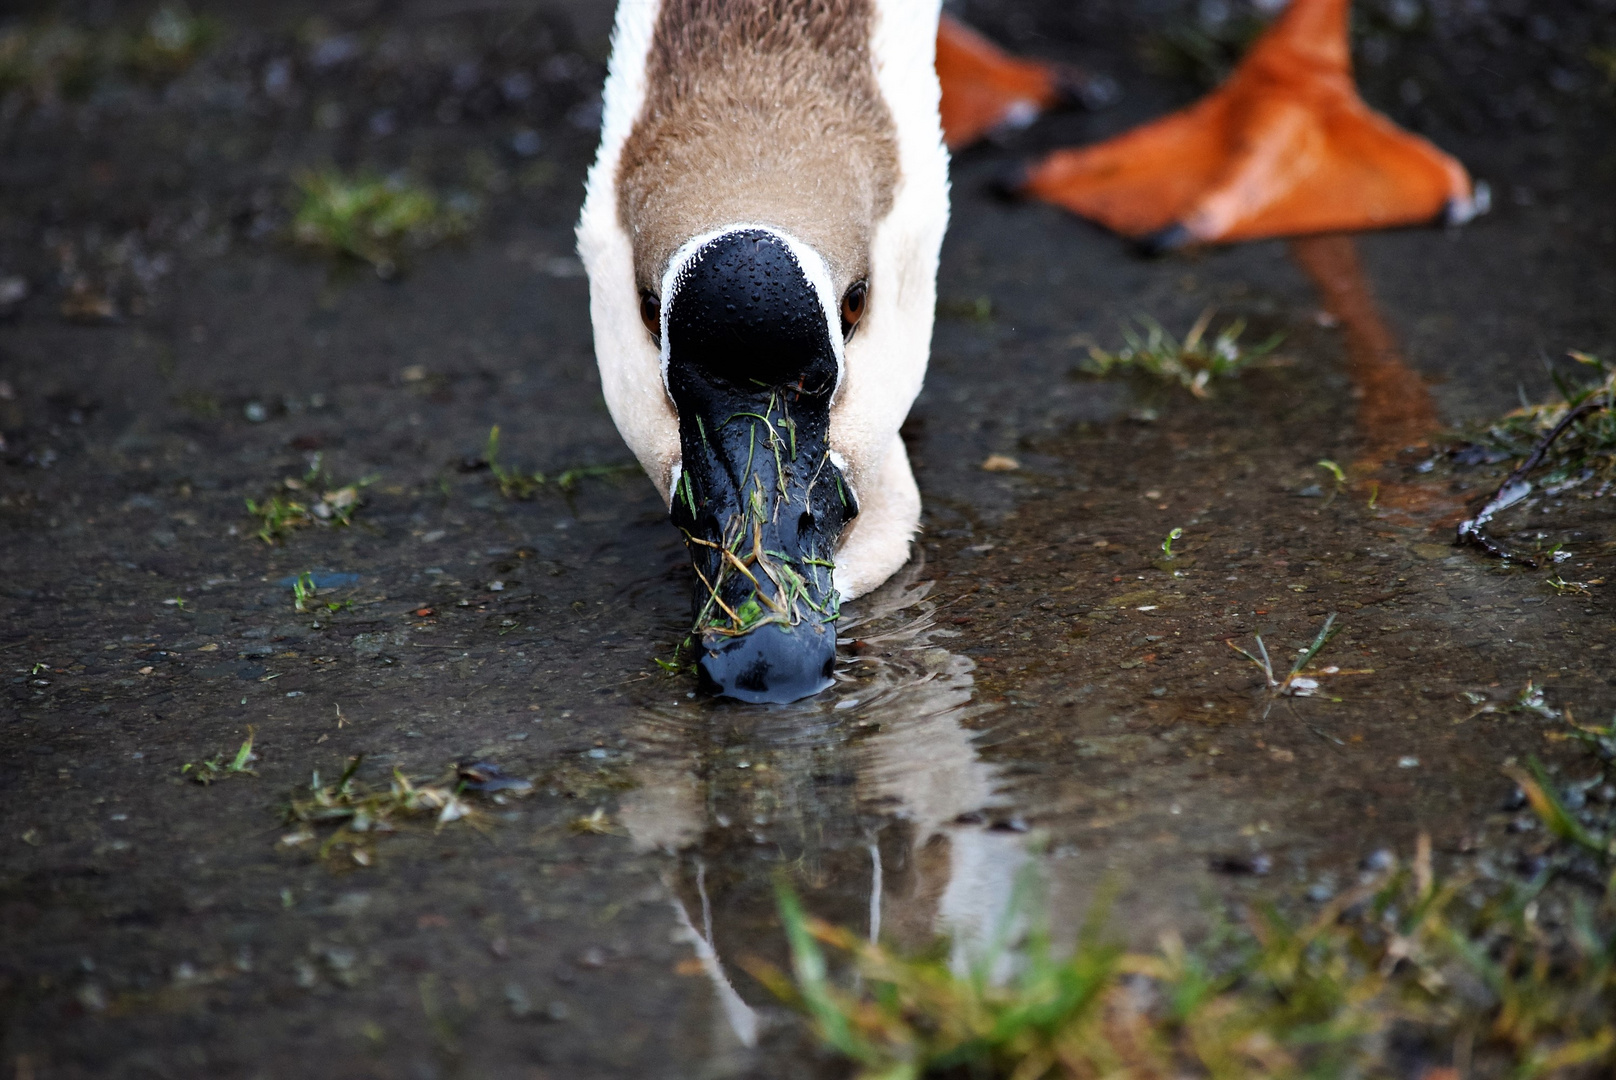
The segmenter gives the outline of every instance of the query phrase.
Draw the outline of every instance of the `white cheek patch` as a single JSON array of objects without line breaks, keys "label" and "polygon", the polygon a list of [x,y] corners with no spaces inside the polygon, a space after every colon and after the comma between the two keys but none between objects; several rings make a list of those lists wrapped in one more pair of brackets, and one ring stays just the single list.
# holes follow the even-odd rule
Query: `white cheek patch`
[{"label": "white cheek patch", "polygon": [[669,469],[668,488],[670,495],[670,505],[673,498],[677,497],[678,485],[682,476],[682,455],[674,460]]},{"label": "white cheek patch", "polygon": [[835,449],[829,449],[827,453],[830,461],[841,473],[843,483],[854,500],[856,506],[858,503],[858,493],[852,479],[852,473],[844,456]]},{"label": "white cheek patch", "polygon": [[760,231],[776,237],[783,243],[814,290],[824,311],[828,333],[836,362],[837,376],[830,401],[833,406],[845,379],[845,353],[840,321],[840,301],[828,268],[823,258],[811,247],[790,234],[771,226],[746,223],[733,223],[690,239],[673,254],[662,278],[660,306],[660,369],[664,389],[672,400],[668,385],[670,354],[669,322],[673,299],[691,264],[703,249],[726,236],[739,232]]}]

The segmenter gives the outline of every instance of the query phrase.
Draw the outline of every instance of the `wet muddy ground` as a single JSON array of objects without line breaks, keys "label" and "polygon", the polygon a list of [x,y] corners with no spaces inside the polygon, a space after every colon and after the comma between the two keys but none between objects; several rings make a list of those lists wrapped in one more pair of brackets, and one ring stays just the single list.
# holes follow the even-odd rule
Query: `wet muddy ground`
[{"label": "wet muddy ground", "polygon": [[[974,932],[1002,913],[1018,869],[1036,859],[1064,926],[1110,890],[1119,931],[1141,942],[1253,895],[1312,904],[1352,880],[1362,858],[1429,832],[1445,865],[1508,874],[1523,842],[1501,766],[1537,753],[1577,781],[1591,765],[1545,738],[1557,709],[1600,720],[1612,713],[1612,496],[1592,483],[1519,506],[1495,530],[1524,549],[1572,552],[1555,570],[1508,568],[1450,540],[1509,465],[1460,465],[1444,431],[1551,394],[1548,370],[1569,348],[1616,356],[1616,213],[1611,81],[1589,51],[1613,25],[1601,3],[1367,5],[1359,56],[1370,101],[1454,151],[1494,187],[1495,211],[1469,227],[1238,248],[1150,262],[1056,210],[994,202],[987,181],[1018,154],[1111,132],[1195,95],[1197,82],[1140,63],[1167,28],[1218,26],[1177,5],[971,5],[962,13],[1015,48],[1088,64],[1122,83],[1123,102],[1101,114],[1064,114],[958,159],[932,372],[906,432],[928,508],[915,562],[899,581],[848,611],[839,686],[809,703],[766,709],[698,700],[689,674],[663,670],[688,621],[685,555],[649,483],[630,473],[510,501],[472,464],[497,423],[504,461],[550,472],[628,460],[600,400],[571,229],[593,140],[609,12],[597,5],[220,6],[222,37],[191,70],[163,86],[117,78],[65,103],[11,93],[0,110],[0,280],[0,373],[3,716],[0,720],[0,1047],[17,1077],[831,1076],[741,965],[783,955],[768,890],[783,869],[816,913],[907,941]],[[422,254],[395,280],[298,254],[284,238],[293,176],[325,162],[411,171],[478,209],[467,240]],[[1283,331],[1278,359],[1198,401],[1176,388],[1075,374],[1089,344],[1116,347],[1122,319],[1146,313],[1179,333],[1211,305],[1259,339]],[[492,762],[533,788],[466,797],[474,816],[323,847],[333,828],[287,821],[286,807],[360,756],[357,782],[442,778],[459,763]],[[352,526],[306,528],[266,546],[243,505],[308,472],[314,453],[335,484],[369,479]],[[1340,668],[1310,697],[1272,696],[1248,652],[1260,633],[1281,677],[1333,613],[1339,630],[1317,662]],[[234,753],[252,729],[257,772],[196,784],[183,766]],[[144,19],[146,7],[66,6],[84,25]],[[291,583],[307,571],[325,588],[299,613]]]}]

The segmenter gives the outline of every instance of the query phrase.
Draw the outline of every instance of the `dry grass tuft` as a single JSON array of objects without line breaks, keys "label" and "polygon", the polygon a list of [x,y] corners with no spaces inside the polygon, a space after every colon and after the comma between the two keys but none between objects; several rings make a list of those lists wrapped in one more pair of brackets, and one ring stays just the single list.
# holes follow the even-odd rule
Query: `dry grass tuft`
[{"label": "dry grass tuft", "polygon": [[[1273,906],[1257,906],[1242,927],[1224,927],[1193,948],[1169,936],[1151,953],[1131,953],[1105,940],[1096,915],[1067,956],[1056,955],[1045,922],[1030,903],[1036,879],[1023,879],[1010,913],[964,971],[951,964],[946,940],[921,953],[904,953],[807,916],[783,881],[777,899],[791,949],[792,976],[758,963],[751,969],[779,998],[807,1017],[821,1042],[858,1066],[860,1080],[906,1080],[953,1076],[1003,1080],[1074,1080],[1101,1077],[1338,1078],[1414,1075],[1387,1059],[1390,1036],[1425,1047],[1427,1076],[1596,1077],[1616,1071],[1616,828],[1600,832],[1567,808],[1537,764],[1513,775],[1541,821],[1567,847],[1565,866],[1592,860],[1608,875],[1601,897],[1573,892],[1563,920],[1543,913],[1553,874],[1479,894],[1476,881],[1438,881],[1424,835],[1410,863],[1387,870],[1304,921],[1289,921]],[[1616,728],[1575,727],[1565,737],[1587,741],[1608,760],[1616,754]]]}]

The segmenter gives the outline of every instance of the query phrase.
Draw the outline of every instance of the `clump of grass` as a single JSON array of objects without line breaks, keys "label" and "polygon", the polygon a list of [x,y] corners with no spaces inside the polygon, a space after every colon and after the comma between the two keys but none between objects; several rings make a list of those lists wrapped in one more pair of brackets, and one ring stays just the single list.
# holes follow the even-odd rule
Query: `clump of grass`
[{"label": "clump of grass", "polygon": [[500,428],[496,424],[490,431],[481,460],[488,469],[497,489],[504,498],[524,501],[532,499],[544,487],[553,486],[564,494],[571,494],[583,480],[612,477],[635,471],[638,466],[622,464],[578,466],[564,470],[552,477],[540,471],[528,472],[509,467],[500,462]]},{"label": "clump of grass", "polygon": [[249,726],[246,740],[242,743],[233,757],[227,761],[222,754],[200,762],[187,763],[181,767],[181,773],[196,782],[205,786],[236,775],[258,775],[250,765],[259,758],[254,751],[254,728]]},{"label": "clump of grass", "polygon": [[[1131,954],[1104,939],[1097,920],[1090,920],[1072,953],[1060,957],[1040,924],[1017,942],[1008,920],[962,971],[952,965],[947,942],[910,956],[806,916],[789,889],[780,888],[777,901],[791,948],[794,980],[755,964],[754,973],[783,1001],[808,1015],[820,1040],[860,1066],[859,1080],[960,1076],[1022,1080],[1114,1076],[1280,1077],[1347,1074],[1364,1054],[1366,1035],[1378,1029],[1387,941],[1358,951],[1352,931],[1340,925],[1341,901],[1307,924],[1292,926],[1271,909],[1255,914],[1245,932],[1221,949],[1191,950],[1171,939],[1155,954]],[[836,984],[821,945],[849,958],[855,977],[852,989]],[[1028,915],[1024,882],[1011,917]],[[1008,968],[1013,974],[1000,981],[994,974]]]},{"label": "clump of grass", "polygon": [[955,319],[986,323],[992,321],[994,314],[994,307],[991,297],[983,294],[973,298],[961,298],[939,299],[936,306],[936,316],[941,319]]},{"label": "clump of grass", "polygon": [[137,34],[115,29],[93,31],[69,22],[54,20],[16,26],[0,31],[0,97],[15,90],[37,104],[84,98],[101,80],[123,74],[161,83],[173,79],[192,66],[218,37],[218,27],[211,20],[193,15],[184,5],[172,3],[159,6]]},{"label": "clump of grass", "polygon": [[1560,595],[1581,596],[1591,595],[1592,583],[1568,579],[1561,573],[1557,572],[1546,579],[1545,582]]},{"label": "clump of grass", "polygon": [[352,610],[354,606],[352,598],[346,598],[341,601],[327,601],[320,603],[316,600],[321,591],[315,581],[313,572],[305,571],[293,579],[292,586],[294,611],[304,613],[321,608],[328,612]]},{"label": "clump of grass", "polygon": [[656,656],[651,657],[653,664],[665,675],[670,677],[685,674],[695,674],[696,666],[693,656],[696,640],[695,636],[691,634],[686,636],[672,648],[669,657],[665,658]]},{"label": "clump of grass", "polygon": [[1539,483],[1553,485],[1596,478],[1616,479],[1616,386],[1616,365],[1587,353],[1573,351],[1568,354],[1584,368],[1592,378],[1579,382],[1568,380],[1556,373],[1554,380],[1560,401],[1523,405],[1473,435],[1475,443],[1519,459],[1528,459],[1554,430],[1575,413],[1579,413],[1547,448],[1539,467],[1548,467]]},{"label": "clump of grass", "polygon": [[[753,474],[754,489],[744,511],[728,523],[721,541],[710,541],[685,531],[686,544],[717,551],[720,556],[716,578],[710,580],[695,566],[707,596],[694,621],[692,636],[715,634],[721,637],[741,636],[769,622],[794,627],[808,618],[810,611],[828,623],[839,618],[839,594],[826,586],[835,563],[814,551],[799,559],[763,547],[762,526],[767,517],[760,478]],[[735,577],[745,577],[749,586],[744,600],[733,606],[722,598],[728,583]],[[810,585],[826,600],[817,603]]]},{"label": "clump of grass", "polygon": [[590,814],[577,817],[570,821],[568,827],[571,832],[583,835],[624,835],[626,831],[610,819],[603,807],[596,807]]},{"label": "clump of grass", "polygon": [[1079,364],[1080,371],[1103,378],[1116,372],[1142,372],[1159,380],[1180,385],[1199,399],[1211,396],[1210,383],[1215,379],[1232,378],[1275,350],[1284,337],[1280,333],[1255,346],[1242,346],[1239,341],[1247,324],[1238,318],[1209,339],[1207,335],[1215,311],[1209,307],[1196,321],[1181,342],[1149,316],[1139,316],[1140,331],[1127,324],[1121,328],[1127,346],[1113,353],[1091,346],[1088,359]]},{"label": "clump of grass", "polygon": [[[806,619],[805,608],[812,609],[828,621],[838,617],[838,597],[832,594],[828,606],[815,602],[808,588],[809,582],[782,553],[764,551],[761,542],[761,528],[755,526],[749,534],[741,529],[732,529],[721,544],[686,535],[689,542],[721,551],[723,560],[717,580],[703,583],[708,592],[708,600],[696,618],[694,633],[715,633],[727,637],[745,634],[766,623],[794,626]],[[752,587],[750,595],[733,607],[721,598],[725,583],[736,573],[747,578]],[[829,565],[828,560],[817,560],[811,573]],[[770,581],[773,589],[766,588],[759,576]]]},{"label": "clump of grass", "polygon": [[1577,722],[1573,717],[1567,716],[1566,720],[1572,731],[1565,733],[1553,733],[1550,737],[1559,741],[1572,740],[1583,742],[1606,766],[1616,765],[1616,719],[1606,726],[1584,725]]},{"label": "clump of grass", "polygon": [[[1153,953],[1131,953],[1105,940],[1094,917],[1069,955],[1056,955],[1044,920],[1028,905],[1029,878],[991,939],[960,969],[946,940],[918,953],[904,953],[809,917],[783,881],[776,894],[791,953],[792,977],[761,963],[750,969],[774,994],[807,1017],[821,1042],[858,1066],[861,1080],[967,1076],[989,1080],[1075,1080],[1102,1076],[1252,1078],[1400,1076],[1384,1052],[1393,1031],[1431,1046],[1452,1046],[1460,1076],[1608,1076],[1616,1066],[1616,873],[1606,886],[1601,906],[1573,902],[1569,923],[1556,928],[1537,920],[1546,876],[1479,902],[1467,902],[1464,881],[1439,882],[1432,869],[1430,838],[1422,835],[1413,860],[1337,898],[1309,920],[1293,923],[1268,904],[1252,910],[1244,927],[1224,927],[1194,948],[1169,935]],[[1536,763],[1515,777],[1549,832],[1611,870],[1616,868],[1616,838],[1595,832],[1567,810]],[[826,949],[846,962],[846,978],[834,976]]]},{"label": "clump of grass", "polygon": [[192,14],[183,4],[170,3],[160,6],[147,20],[143,32],[129,44],[126,55],[130,67],[152,79],[165,80],[178,76],[190,67],[218,37],[218,26],[213,20]]},{"label": "clump of grass", "polygon": [[[764,547],[763,528],[793,497],[790,464],[796,468],[798,426],[781,395],[772,393],[762,412],[738,412],[724,423],[742,422],[749,426],[749,452],[741,483],[740,508],[724,525],[718,542],[700,537],[681,527],[687,546],[716,553],[712,578],[702,571],[699,558],[692,565],[707,595],[694,619],[692,634],[696,638],[740,636],[770,622],[791,628],[811,619],[832,622],[839,618],[840,595],[831,587],[834,564],[829,554],[814,548],[797,557]],[[674,500],[695,516],[695,498],[690,474],[686,471],[674,493]],[[828,449],[819,461],[801,496],[806,505],[831,459]],[[826,482],[835,484],[843,507],[850,501],[840,473],[833,470]],[[738,603],[728,586],[743,579]],[[774,465],[773,480],[765,479],[766,461]],[[771,512],[768,488],[773,488],[777,504]]]},{"label": "clump of grass", "polygon": [[1264,675],[1270,710],[1274,701],[1281,697],[1311,697],[1319,690],[1321,678],[1345,675],[1373,674],[1372,669],[1343,669],[1334,664],[1317,670],[1309,667],[1340,629],[1336,625],[1337,613],[1332,612],[1327,617],[1323,625],[1311,643],[1299,651],[1297,658],[1283,675],[1277,674],[1274,664],[1260,633],[1254,635],[1256,654],[1250,652],[1228,640],[1227,644],[1254,665]]},{"label": "clump of grass", "polygon": [[309,602],[317,595],[318,590],[313,581],[312,572],[304,572],[295,578],[292,588],[294,599],[294,610],[300,613],[307,613]]},{"label": "clump of grass", "polygon": [[362,504],[362,492],[375,478],[369,477],[347,484],[338,484],[324,469],[321,455],[316,453],[306,474],[301,478],[286,478],[280,482],[278,489],[262,500],[246,499],[246,510],[260,523],[255,535],[267,544],[281,543],[295,529],[320,526],[349,526]]},{"label": "clump of grass", "polygon": [[[1604,495],[1616,479],[1616,366],[1590,355],[1573,351],[1570,356],[1599,373],[1594,381],[1575,385],[1554,374],[1561,402],[1524,406],[1485,428],[1471,445],[1454,450],[1455,459],[1472,464],[1498,456],[1522,459],[1484,506],[1457,526],[1456,543],[1473,545],[1495,557],[1535,567],[1544,559],[1518,552],[1488,534],[1494,517],[1524,501],[1539,484],[1546,494],[1556,495],[1596,478],[1604,480],[1594,495]],[[1561,593],[1584,594],[1591,583],[1568,581],[1557,573],[1547,583]],[[1569,557],[1557,544],[1544,554],[1551,563]],[[1546,465],[1549,472],[1538,481],[1528,478]]]},{"label": "clump of grass", "polygon": [[292,223],[292,237],[298,244],[333,255],[356,259],[371,265],[380,277],[392,277],[405,256],[464,233],[470,226],[470,207],[441,199],[430,190],[399,177],[348,176],[329,168],[304,174],[297,179],[297,203]]},{"label": "clump of grass", "polygon": [[77,27],[55,22],[32,26],[14,27],[0,33],[0,95],[20,91],[39,103],[82,97],[94,85],[98,59],[89,35]]},{"label": "clump of grass", "polygon": [[[343,854],[359,865],[369,866],[373,860],[373,847],[378,837],[396,832],[403,823],[413,820],[431,819],[437,829],[460,820],[478,826],[478,810],[468,801],[477,766],[455,770],[436,780],[409,778],[396,767],[385,785],[367,783],[356,776],[364,757],[360,754],[351,759],[335,783],[324,783],[316,771],[307,789],[291,798],[285,812],[286,821],[295,828],[281,839],[281,844],[291,847],[317,840],[319,830],[329,830],[317,850],[321,859]],[[531,790],[531,784],[519,782],[502,785],[492,799],[503,803],[506,790],[519,793]]]}]

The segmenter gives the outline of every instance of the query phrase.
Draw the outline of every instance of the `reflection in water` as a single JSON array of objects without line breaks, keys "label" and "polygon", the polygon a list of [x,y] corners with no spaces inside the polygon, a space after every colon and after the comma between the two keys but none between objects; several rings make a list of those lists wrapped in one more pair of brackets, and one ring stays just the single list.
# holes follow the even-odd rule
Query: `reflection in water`
[{"label": "reflection in water", "polygon": [[[719,1004],[715,1044],[753,1046],[763,1027],[752,980],[732,978],[738,958],[762,955],[782,960],[783,939],[774,912],[772,881],[783,871],[814,914],[912,948],[943,932],[953,939],[956,964],[989,935],[1009,908],[1015,881],[1030,858],[1020,836],[989,824],[995,814],[1005,814],[997,771],[978,757],[966,722],[984,708],[974,704],[973,662],[941,646],[954,632],[935,626],[933,606],[917,566],[843,613],[841,646],[852,653],[832,689],[808,701],[769,708],[711,701],[642,706],[633,730],[635,789],[622,796],[617,814],[638,851],[669,858],[665,878],[676,932],[691,944]],[[1351,376],[1359,392],[1359,424],[1374,460],[1427,437],[1438,421],[1430,394],[1381,318],[1350,237],[1316,237],[1293,241],[1292,252],[1346,332]]]},{"label": "reflection in water", "polygon": [[1407,364],[1392,331],[1382,317],[1358,255],[1355,239],[1347,234],[1295,238],[1290,245],[1291,254],[1316,287],[1325,308],[1340,321],[1347,344],[1348,370],[1358,400],[1357,423],[1365,443],[1359,474],[1381,472],[1378,478],[1362,480],[1358,488],[1377,507],[1380,517],[1393,523],[1417,527],[1452,526],[1464,516],[1464,498],[1440,485],[1408,481],[1379,468],[1404,448],[1424,445],[1441,426],[1433,398],[1423,378]]},{"label": "reflection in water", "polygon": [[1346,338],[1349,374],[1359,397],[1358,422],[1369,455],[1384,455],[1425,441],[1440,423],[1427,384],[1405,361],[1393,333],[1382,318],[1359,258],[1354,237],[1339,234],[1296,238],[1289,245],[1293,257],[1314,284],[1327,311],[1340,321]]},{"label": "reflection in water", "polygon": [[660,850],[674,857],[667,875],[676,920],[716,990],[728,1027],[744,1046],[755,1043],[760,1021],[725,968],[739,956],[778,954],[781,936],[773,915],[772,883],[783,870],[814,913],[909,946],[928,942],[939,932],[952,936],[959,961],[1005,914],[1019,869],[1029,858],[1019,835],[993,828],[987,818],[1002,807],[995,770],[977,757],[966,721],[983,709],[972,705],[974,664],[936,643],[955,632],[936,628],[929,582],[916,583],[917,566],[843,614],[841,643],[854,654],[832,690],[809,701],[769,708],[694,703],[683,708],[646,707],[635,731],[637,788],[622,798],[617,816],[641,852]]}]

